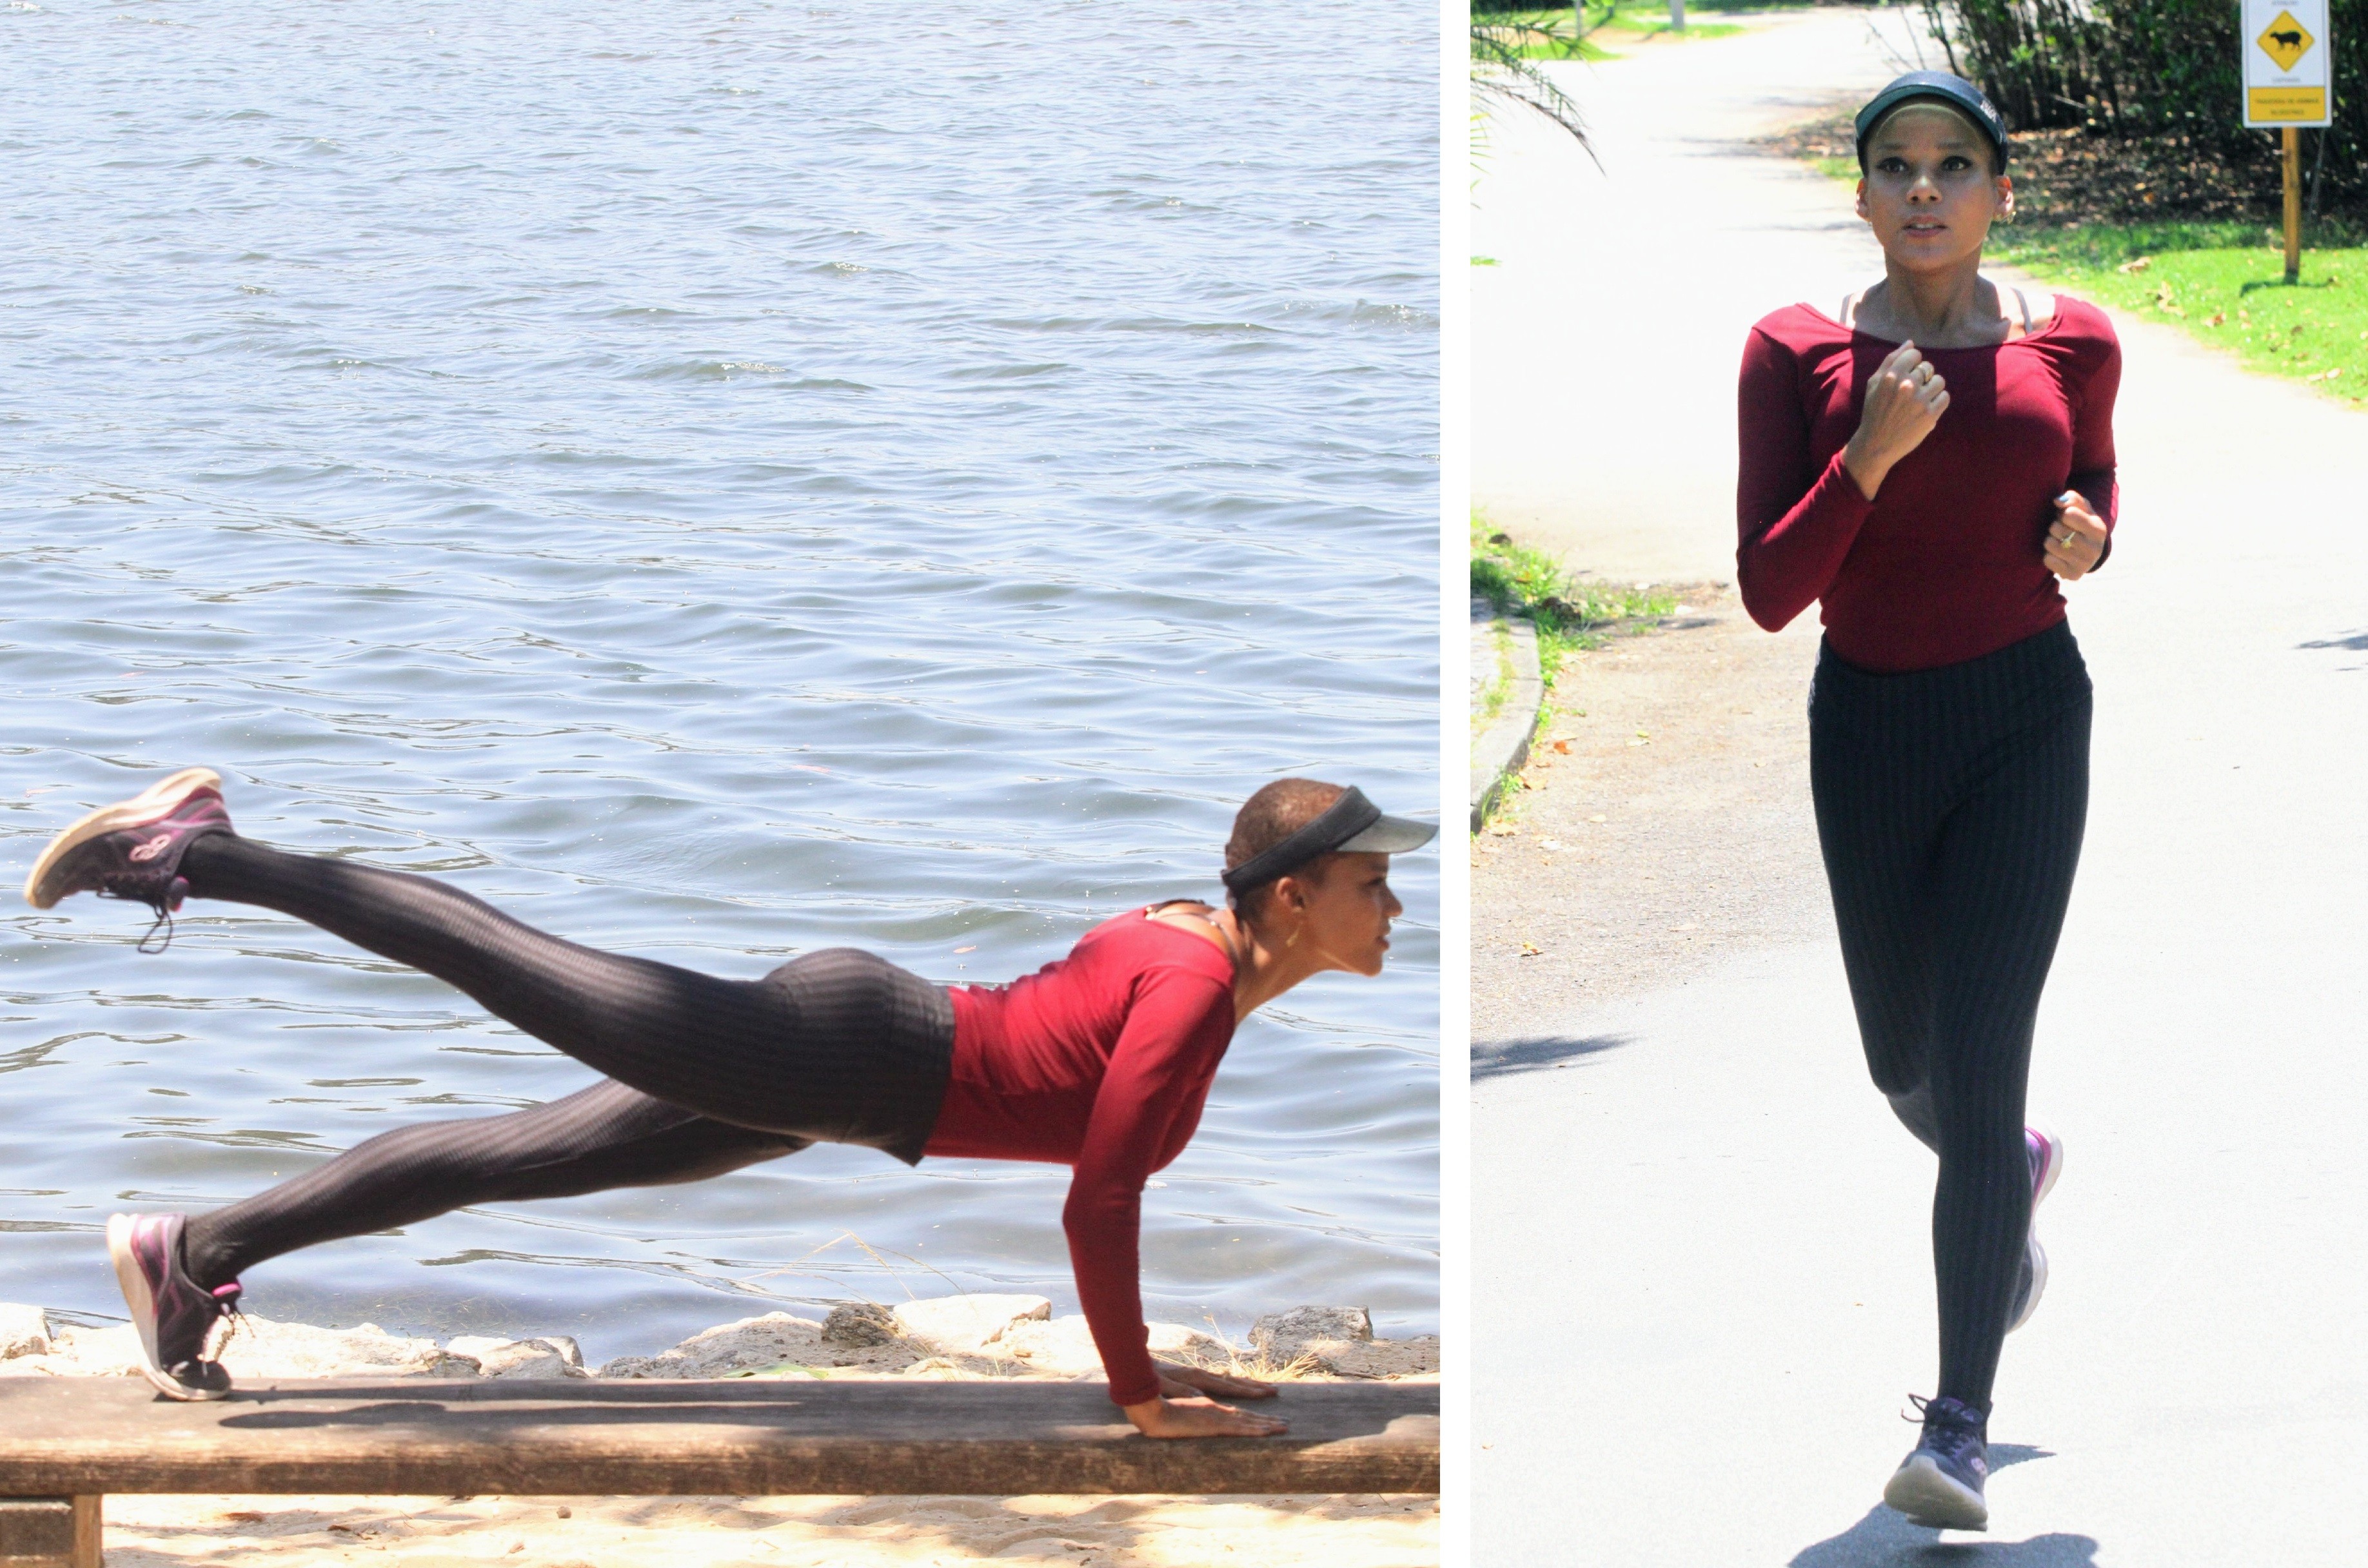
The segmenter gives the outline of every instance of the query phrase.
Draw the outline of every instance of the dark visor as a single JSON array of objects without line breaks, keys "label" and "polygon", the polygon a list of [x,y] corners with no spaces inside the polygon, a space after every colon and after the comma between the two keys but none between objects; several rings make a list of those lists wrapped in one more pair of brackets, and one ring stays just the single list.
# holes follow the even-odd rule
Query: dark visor
[{"label": "dark visor", "polygon": [[1338,851],[1397,853],[1422,846],[1436,835],[1437,827],[1412,819],[1385,815],[1354,787],[1347,788],[1329,808],[1295,832],[1222,876],[1225,886],[1235,893],[1274,880],[1324,854]]}]

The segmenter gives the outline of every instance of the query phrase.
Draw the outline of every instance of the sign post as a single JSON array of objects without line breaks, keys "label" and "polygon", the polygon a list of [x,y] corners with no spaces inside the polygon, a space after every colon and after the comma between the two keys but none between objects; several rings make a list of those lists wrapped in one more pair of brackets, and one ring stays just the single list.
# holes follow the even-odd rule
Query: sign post
[{"label": "sign post", "polygon": [[2282,131],[2285,281],[2291,285],[2298,279],[2300,251],[2300,128],[2330,125],[2329,62],[2328,0],[2243,0],[2245,124],[2248,127],[2274,127]]}]

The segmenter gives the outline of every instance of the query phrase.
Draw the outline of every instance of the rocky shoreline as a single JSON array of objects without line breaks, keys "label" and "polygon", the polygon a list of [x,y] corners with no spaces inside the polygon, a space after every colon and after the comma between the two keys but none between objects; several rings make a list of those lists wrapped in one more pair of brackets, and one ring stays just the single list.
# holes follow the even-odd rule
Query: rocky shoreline
[{"label": "rocky shoreline", "polygon": [[[821,1319],[778,1312],[717,1324],[653,1356],[619,1356],[596,1368],[586,1367],[575,1339],[559,1334],[508,1339],[467,1335],[445,1341],[391,1334],[370,1323],[337,1329],[240,1314],[217,1352],[235,1380],[338,1377],[693,1379],[751,1377],[1099,1380],[1103,1369],[1082,1315],[1053,1316],[1048,1298],[1014,1294],[970,1294],[912,1301],[891,1307],[861,1301],[839,1303]],[[1438,1338],[1377,1339],[1363,1308],[1302,1306],[1258,1318],[1242,1346],[1205,1330],[1172,1324],[1149,1324],[1152,1354],[1164,1361],[1278,1381],[1343,1379],[1430,1380],[1439,1375]],[[0,1376],[137,1376],[137,1343],[130,1325],[100,1328],[53,1323],[37,1307],[0,1303]]]}]

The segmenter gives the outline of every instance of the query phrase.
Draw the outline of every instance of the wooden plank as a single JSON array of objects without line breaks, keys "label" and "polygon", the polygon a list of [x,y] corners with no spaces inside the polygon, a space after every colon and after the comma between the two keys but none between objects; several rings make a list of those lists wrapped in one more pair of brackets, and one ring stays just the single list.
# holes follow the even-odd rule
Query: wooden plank
[{"label": "wooden plank", "polygon": [[1436,1493],[1440,1468],[1437,1385],[1404,1383],[1291,1384],[1264,1409],[1292,1423],[1286,1437],[1156,1442],[1138,1436],[1096,1385],[1019,1381],[320,1381],[255,1384],[217,1403],[165,1402],[132,1378],[0,1379],[0,1495],[136,1493],[544,1494]]}]

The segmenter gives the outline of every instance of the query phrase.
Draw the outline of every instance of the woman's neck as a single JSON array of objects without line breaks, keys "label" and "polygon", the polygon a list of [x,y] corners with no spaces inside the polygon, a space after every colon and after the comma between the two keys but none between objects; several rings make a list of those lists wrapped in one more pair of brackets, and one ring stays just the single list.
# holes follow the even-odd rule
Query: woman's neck
[{"label": "woman's neck", "polygon": [[1229,908],[1217,915],[1234,939],[1235,957],[1234,993],[1236,1022],[1328,966],[1320,952],[1300,944],[1272,944],[1256,928]]},{"label": "woman's neck", "polygon": [[1970,346],[1995,342],[2002,315],[1998,307],[1997,290],[1980,278],[1977,256],[1961,265],[1936,271],[1911,271],[1887,261],[1885,279],[1861,299],[1859,313],[1862,324],[1872,304],[1882,329],[1875,335],[1912,341],[1921,347],[1939,347]]}]

